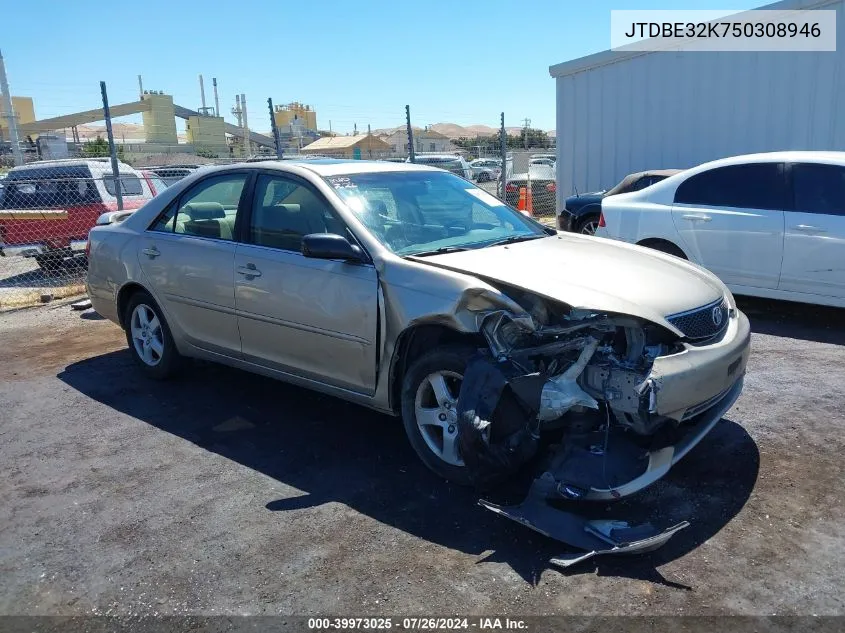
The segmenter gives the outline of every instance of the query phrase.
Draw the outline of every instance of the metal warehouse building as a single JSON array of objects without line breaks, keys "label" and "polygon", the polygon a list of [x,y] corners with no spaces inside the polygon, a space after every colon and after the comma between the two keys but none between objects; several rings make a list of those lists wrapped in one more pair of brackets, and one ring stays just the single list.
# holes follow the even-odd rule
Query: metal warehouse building
[{"label": "metal warehouse building", "polygon": [[[845,62],[842,42],[836,52],[700,52],[676,50],[654,52],[606,51],[549,67],[556,81],[557,191],[559,208],[563,207],[563,199],[573,193],[610,188],[627,174],[648,169],[687,168],[713,159],[745,153],[792,149],[845,150]],[[760,8],[769,10],[798,9],[836,9],[836,31],[841,43],[845,37],[845,0],[788,0]]]}]

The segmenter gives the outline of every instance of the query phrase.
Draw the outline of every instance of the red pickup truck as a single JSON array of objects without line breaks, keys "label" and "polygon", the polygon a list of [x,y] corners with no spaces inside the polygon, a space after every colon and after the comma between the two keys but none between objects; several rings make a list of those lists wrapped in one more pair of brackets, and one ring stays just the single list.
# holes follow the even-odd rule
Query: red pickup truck
[{"label": "red pickup truck", "polygon": [[[77,159],[73,160],[45,161],[14,168],[7,175],[0,190],[0,255],[34,257],[42,268],[53,269],[58,262],[84,249],[88,233],[102,213],[117,210],[116,181],[108,159]],[[122,162],[119,166],[119,177],[124,209],[137,209],[156,194],[145,175]],[[65,214],[56,214],[54,210],[63,210]]]}]

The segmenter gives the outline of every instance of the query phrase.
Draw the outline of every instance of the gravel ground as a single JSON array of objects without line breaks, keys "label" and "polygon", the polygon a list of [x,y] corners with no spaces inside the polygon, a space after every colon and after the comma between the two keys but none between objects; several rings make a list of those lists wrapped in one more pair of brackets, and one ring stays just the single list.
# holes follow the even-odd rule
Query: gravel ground
[{"label": "gravel ground", "polygon": [[359,407],[257,376],[196,362],[176,382],[154,383],[144,379],[132,364],[121,330],[92,312],[73,312],[65,305],[0,314],[0,505],[0,614],[419,614],[628,614],[632,615],[695,614],[842,614],[845,577],[842,488],[845,379],[843,311],[771,302],[745,302],[755,330],[745,393],[719,426],[662,481],[635,502],[660,505],[666,517],[688,518],[693,524],[656,553],[632,558],[599,558],[563,573],[546,564],[565,547],[477,507],[474,493],[442,483],[416,461],[397,422]]}]

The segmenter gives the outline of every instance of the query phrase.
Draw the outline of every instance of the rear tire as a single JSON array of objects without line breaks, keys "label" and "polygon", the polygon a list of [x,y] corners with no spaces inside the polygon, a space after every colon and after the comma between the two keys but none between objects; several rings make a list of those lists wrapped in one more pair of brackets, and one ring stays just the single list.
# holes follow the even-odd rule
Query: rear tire
[{"label": "rear tire", "polygon": [[145,291],[139,290],[130,297],[124,315],[125,330],[130,353],[147,376],[156,380],[164,380],[176,373],[181,365],[182,359],[175,346],[171,332],[162,312],[151,295]]},{"label": "rear tire", "polygon": [[682,259],[686,260],[688,259],[683,251],[679,247],[672,243],[664,240],[646,240],[638,244],[641,246],[647,247],[657,251],[676,256]]},{"label": "rear tire", "polygon": [[[443,478],[459,485],[471,485],[470,476],[460,457],[458,446],[458,428],[456,415],[456,405],[462,377],[468,362],[477,351],[473,348],[462,345],[440,347],[426,353],[416,360],[406,372],[403,380],[401,396],[401,408],[403,424],[410,443],[420,459],[431,471]],[[438,398],[438,391],[446,398]]]},{"label": "rear tire", "polygon": [[598,215],[589,215],[577,221],[576,232],[580,234],[590,235],[594,235],[598,227],[600,216]]},{"label": "rear tire", "polygon": [[65,273],[64,266],[64,257],[66,255],[62,252],[50,252],[37,255],[34,258],[41,271],[47,276],[54,276]]}]

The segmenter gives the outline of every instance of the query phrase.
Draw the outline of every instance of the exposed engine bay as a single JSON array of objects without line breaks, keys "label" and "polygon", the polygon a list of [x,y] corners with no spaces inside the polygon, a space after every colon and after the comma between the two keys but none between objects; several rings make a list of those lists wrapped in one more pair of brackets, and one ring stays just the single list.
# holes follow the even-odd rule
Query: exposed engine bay
[{"label": "exposed engine bay", "polygon": [[459,443],[462,457],[475,485],[483,490],[511,476],[533,460],[542,464],[524,502],[516,506],[498,506],[483,500],[479,504],[542,533],[588,551],[584,556],[555,559],[554,563],[564,567],[599,553],[630,553],[651,550],[665,543],[675,532],[689,525],[685,522],[661,530],[648,525],[631,526],[624,522],[592,521],[560,508],[561,503],[585,500],[614,500],[637,491],[663,476],[678,458],[679,440],[688,434],[705,434],[725,411],[717,405],[734,402],[730,395],[707,404],[707,415],[684,415],[678,418],[658,414],[657,397],[663,385],[659,372],[653,371],[655,359],[685,351],[680,338],[669,330],[632,316],[577,310],[508,287],[506,293],[526,311],[519,315],[501,309],[477,313],[478,325],[490,349],[480,350],[466,368],[457,404]]}]

